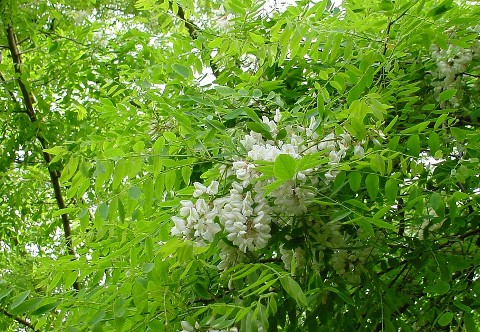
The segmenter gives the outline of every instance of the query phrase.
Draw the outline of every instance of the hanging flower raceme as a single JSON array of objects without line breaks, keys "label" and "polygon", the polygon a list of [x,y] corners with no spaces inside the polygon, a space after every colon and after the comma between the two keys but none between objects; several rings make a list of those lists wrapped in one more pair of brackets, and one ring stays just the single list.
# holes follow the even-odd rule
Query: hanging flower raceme
[{"label": "hanging flower raceme", "polygon": [[[194,183],[194,191],[191,200],[182,200],[178,215],[171,218],[175,225],[170,232],[174,235],[193,240],[200,245],[212,242],[217,235],[223,238],[219,243],[221,261],[219,268],[224,269],[245,259],[245,254],[265,248],[271,238],[272,222],[282,227],[290,224],[294,217],[307,213],[309,205],[316,196],[316,191],[320,181],[327,184],[339,173],[336,169],[346,156],[349,148],[355,156],[363,157],[363,149],[359,143],[353,143],[349,134],[342,134],[336,137],[332,132],[321,139],[316,131],[317,121],[312,117],[307,127],[286,125],[281,129],[284,134],[282,139],[267,139],[259,133],[251,131],[243,135],[240,142],[245,150],[245,156],[234,156],[230,165],[222,165],[220,169],[228,185],[219,192],[219,182],[213,181],[207,186],[198,182]],[[286,155],[292,160],[299,160],[309,155],[320,153],[330,160],[324,163],[325,170],[317,166],[297,171],[291,179],[286,179],[271,190],[266,189],[277,180],[274,176],[267,176],[260,166],[266,162],[274,163],[279,156]],[[277,137],[282,116],[277,110],[273,120],[263,117],[262,123],[270,129],[270,137]],[[293,254],[302,256],[302,250],[289,251],[281,248],[280,253],[287,267]]]}]

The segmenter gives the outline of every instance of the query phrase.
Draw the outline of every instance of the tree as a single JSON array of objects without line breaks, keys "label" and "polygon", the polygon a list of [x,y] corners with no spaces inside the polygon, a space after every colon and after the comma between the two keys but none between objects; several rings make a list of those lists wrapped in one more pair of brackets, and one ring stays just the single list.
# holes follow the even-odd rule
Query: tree
[{"label": "tree", "polygon": [[44,1],[1,1],[1,159],[0,328],[5,331],[90,330],[210,331],[455,330],[476,331],[479,325],[479,306],[479,125],[480,30],[478,25],[479,5],[470,1],[344,0],[340,7],[328,1],[300,1],[279,11],[263,1],[163,1],[141,0],[73,2],[60,0]]}]

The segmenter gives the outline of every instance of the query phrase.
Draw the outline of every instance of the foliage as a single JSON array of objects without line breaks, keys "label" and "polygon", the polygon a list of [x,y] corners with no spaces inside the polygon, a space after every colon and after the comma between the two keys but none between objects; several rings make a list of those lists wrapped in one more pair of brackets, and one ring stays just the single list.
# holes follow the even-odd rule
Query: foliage
[{"label": "foliage", "polygon": [[300,1],[281,10],[270,9],[264,1],[146,1],[1,1],[1,128],[0,329],[6,331],[34,330],[103,331],[290,331],[377,330],[394,331],[455,330],[476,331],[480,323],[479,243],[479,145],[480,7],[473,1],[346,0],[338,7],[327,1]]}]

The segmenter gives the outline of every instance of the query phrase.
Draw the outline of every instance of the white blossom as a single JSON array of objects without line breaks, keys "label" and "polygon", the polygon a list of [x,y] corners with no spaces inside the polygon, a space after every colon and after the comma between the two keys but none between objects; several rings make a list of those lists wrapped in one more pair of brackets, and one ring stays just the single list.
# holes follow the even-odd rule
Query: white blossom
[{"label": "white blossom", "polygon": [[362,146],[360,145],[356,145],[354,148],[354,155],[359,158],[363,158],[364,156],[364,150]]},{"label": "white blossom", "polygon": [[[267,247],[271,238],[271,223],[277,223],[280,227],[290,224],[294,216],[305,215],[316,194],[321,174],[326,183],[333,181],[338,173],[337,168],[351,150],[356,157],[363,157],[364,153],[362,145],[366,142],[355,142],[348,133],[337,135],[330,133],[321,139],[316,131],[317,122],[312,116],[308,127],[288,125],[283,127],[287,133],[285,139],[275,141],[266,139],[260,134],[252,131],[244,135],[240,142],[246,151],[246,156],[234,156],[230,165],[220,166],[220,172],[227,178],[228,187],[222,190],[225,194],[219,195],[219,181],[212,181],[208,186],[198,182],[193,183],[194,191],[191,200],[180,201],[181,206],[177,216],[172,217],[173,224],[171,234],[196,241],[198,245],[213,242],[216,235],[220,233],[219,252],[220,262],[217,267],[222,270],[244,261],[248,254]],[[267,192],[266,188],[277,179],[262,174],[263,161],[274,163],[279,155],[286,154],[296,159],[304,158],[307,154],[322,152],[330,159],[324,169],[320,166],[295,172],[295,177],[290,180],[285,180],[277,187]],[[328,223],[315,226],[319,228],[317,237],[323,249],[319,249],[315,257],[319,259],[324,257],[323,251],[348,245],[338,223]],[[299,267],[304,258],[304,253],[302,249],[286,250],[281,246],[280,254],[287,270],[291,268],[291,260],[294,256]],[[348,257],[344,260],[342,251],[336,250],[332,257],[331,263],[339,273],[347,274]],[[282,118],[281,112],[277,109],[272,120],[262,116],[262,122],[267,125],[273,137],[279,132],[279,123]],[[349,276],[350,280],[354,279],[355,275]],[[354,268],[356,272],[361,268]]]},{"label": "white blossom", "polygon": [[244,253],[248,250],[252,251],[264,248],[270,238],[270,225],[271,217],[268,210],[268,205],[263,197],[256,195],[254,200],[250,191],[243,192],[243,188],[238,183],[234,183],[234,187],[230,191],[230,195],[228,200],[219,212],[219,218],[224,227],[227,234],[227,239],[237,246]]}]

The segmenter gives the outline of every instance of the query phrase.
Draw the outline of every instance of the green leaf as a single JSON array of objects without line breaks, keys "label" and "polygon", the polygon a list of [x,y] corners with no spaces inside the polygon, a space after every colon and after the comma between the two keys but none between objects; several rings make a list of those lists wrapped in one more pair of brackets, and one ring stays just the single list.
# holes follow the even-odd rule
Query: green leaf
[{"label": "green leaf", "polygon": [[348,222],[357,224],[364,233],[364,237],[372,236],[374,235],[374,231],[373,227],[369,221],[364,217],[358,217]]},{"label": "green leaf", "polygon": [[339,93],[342,93],[343,92],[343,88],[337,81],[333,80],[332,79],[329,83],[332,87],[336,89]]},{"label": "green leaf", "polygon": [[306,297],[302,289],[298,283],[288,275],[284,275],[279,278],[282,286],[287,293],[289,295],[300,305],[304,307],[308,306]]},{"label": "green leaf", "polygon": [[427,13],[427,16],[433,16],[433,17],[442,15],[443,14],[449,10],[453,8],[453,0],[446,0],[436,6]]},{"label": "green leaf", "polygon": [[350,123],[346,123],[345,125],[348,131],[356,138],[360,141],[366,138],[367,132],[366,128],[363,122],[363,121],[356,117],[354,117],[350,119]]},{"label": "green leaf", "polygon": [[384,114],[388,113],[385,111],[390,107],[387,105],[385,105],[376,99],[372,99],[374,98],[370,99],[370,107],[373,114],[379,121],[383,121],[384,119]]},{"label": "green leaf", "polygon": [[394,4],[392,0],[382,0],[379,4],[379,9],[385,11],[390,11],[394,9]]},{"label": "green leaf", "polygon": [[271,137],[270,128],[266,125],[262,123],[250,122],[248,124],[247,122],[247,127],[251,130],[258,133],[263,134],[261,135],[267,139],[271,140],[273,139],[272,135]]},{"label": "green leaf", "polygon": [[233,89],[227,86],[215,86],[214,89],[221,95],[225,96],[229,96],[237,93],[236,92],[234,89]]},{"label": "green leaf", "polygon": [[385,173],[385,161],[383,157],[380,154],[376,153],[371,158],[370,163],[373,170],[378,172],[382,175],[386,174]]},{"label": "green leaf", "polygon": [[12,299],[12,303],[10,308],[13,309],[20,305],[26,299],[30,293],[30,289],[19,294]]},{"label": "green leaf", "polygon": [[400,132],[402,134],[419,133],[425,130],[429,125],[431,121],[427,120],[413,126],[409,126],[409,127],[405,129]]},{"label": "green leaf", "polygon": [[395,230],[395,228],[393,224],[389,222],[387,222],[383,220],[375,218],[371,218],[370,220],[372,224],[373,224],[378,227],[393,230]]},{"label": "green leaf", "polygon": [[252,92],[252,96],[255,98],[260,98],[262,95],[262,91],[259,89],[254,89]]},{"label": "green leaf", "polygon": [[162,151],[165,145],[165,139],[163,136],[159,136],[153,145],[153,150],[154,154],[159,155]]},{"label": "green leaf", "polygon": [[465,330],[467,332],[478,332],[477,325],[477,321],[475,316],[470,312],[466,312],[464,315],[464,319],[463,317]]},{"label": "green leaf", "polygon": [[117,298],[114,303],[113,310],[115,318],[116,317],[121,317],[125,314],[126,310],[125,301],[123,298]]},{"label": "green leaf", "polygon": [[386,181],[385,188],[385,197],[388,204],[392,204],[394,203],[398,193],[398,181],[395,179],[391,178]]},{"label": "green leaf", "polygon": [[455,127],[451,127],[450,129],[451,133],[457,141],[462,141],[467,137],[468,131],[460,128]]},{"label": "green leaf", "polygon": [[56,307],[59,303],[60,302],[54,302],[46,304],[40,306],[33,311],[32,314],[33,315],[41,315],[46,313],[50,311]]},{"label": "green leaf", "polygon": [[368,174],[365,180],[365,182],[367,189],[368,194],[372,200],[375,200],[377,196],[379,189],[379,179],[378,175],[374,174]]},{"label": "green leaf", "polygon": [[265,186],[264,185],[263,191],[264,189],[264,196],[268,196],[271,192],[281,186],[284,182],[284,180],[277,179],[277,180]]},{"label": "green leaf", "polygon": [[395,116],[385,129],[383,130],[384,134],[387,134],[393,127],[396,123],[399,117],[397,116],[399,115]]},{"label": "green leaf", "polygon": [[8,289],[4,289],[1,293],[0,291],[0,300],[1,300],[10,294],[13,290],[13,288],[6,288]]},{"label": "green leaf", "polygon": [[419,156],[420,152],[420,144],[421,144],[419,135],[415,135],[417,134],[410,136],[406,143],[407,149],[410,155],[417,157]]},{"label": "green leaf", "polygon": [[57,210],[52,213],[52,217],[57,217],[64,214],[68,214],[75,211],[76,209],[73,207],[68,207],[63,209]]},{"label": "green leaf", "polygon": [[445,114],[441,114],[435,122],[434,126],[434,130],[437,130],[440,126],[441,125],[445,122],[445,119],[446,121],[449,115],[444,113]]},{"label": "green leaf", "polygon": [[288,180],[293,179],[296,174],[296,160],[292,156],[285,154],[281,154],[276,157],[274,164],[274,169],[273,167],[275,177],[280,180]]},{"label": "green leaf", "polygon": [[265,43],[265,39],[260,35],[256,34],[252,32],[249,32],[249,35],[253,42],[254,40],[254,42],[259,44],[263,44]]},{"label": "green leaf", "polygon": [[111,149],[107,149],[104,153],[106,158],[111,159],[116,159],[125,156],[125,153],[119,148],[109,148]]},{"label": "green leaf", "polygon": [[190,181],[190,179],[192,172],[192,167],[190,166],[183,166],[181,172],[182,178],[186,185],[189,185]]},{"label": "green leaf", "polygon": [[332,216],[333,217],[331,221],[332,223],[335,222],[339,221],[345,218],[354,212],[352,210],[344,209],[346,210],[341,210],[334,213]]},{"label": "green leaf", "polygon": [[97,324],[98,323],[103,320],[106,315],[106,312],[102,310],[99,310],[95,312],[91,318],[88,324],[90,325],[88,326],[93,326]]},{"label": "green leaf", "polygon": [[188,79],[191,75],[192,74],[190,68],[187,67],[179,64],[174,64],[173,63],[172,68],[175,72],[181,76],[186,79]]},{"label": "green leaf", "polygon": [[440,326],[446,326],[450,324],[452,320],[454,315],[453,314],[451,311],[448,311],[443,313],[439,316],[438,321],[437,321]]},{"label": "green leaf", "polygon": [[447,89],[439,94],[439,102],[441,103],[445,101],[450,99],[456,95],[457,91],[457,89]]},{"label": "green leaf", "polygon": [[430,206],[432,207],[439,217],[444,217],[445,215],[445,204],[442,197],[439,193],[435,192],[431,195],[429,202]]},{"label": "green leaf", "polygon": [[142,193],[141,189],[138,186],[134,185],[136,186],[132,186],[129,190],[128,195],[130,199],[135,200],[139,199]]},{"label": "green leaf", "polygon": [[126,175],[126,164],[124,159],[120,159],[116,162],[112,183],[112,188],[115,189],[120,185],[123,179]]},{"label": "green leaf", "polygon": [[74,284],[78,277],[78,272],[76,271],[68,271],[68,273],[64,274],[63,278],[64,280],[64,284],[62,285],[66,288],[68,288],[70,287]]},{"label": "green leaf", "polygon": [[23,314],[31,311],[37,308],[38,304],[44,299],[39,297],[35,298],[29,299],[20,304],[15,308],[11,310],[11,313],[17,315]]},{"label": "green leaf", "polygon": [[68,150],[61,146],[54,146],[56,147],[45,149],[43,149],[43,152],[45,152],[51,155],[57,156],[61,156],[69,152],[68,151]]},{"label": "green leaf", "polygon": [[436,152],[440,150],[440,139],[439,135],[435,132],[432,132],[429,137],[428,141],[428,145],[430,150],[430,155],[433,156],[434,156]]},{"label": "green leaf", "polygon": [[250,119],[259,124],[265,125],[264,124],[261,120],[257,114],[253,109],[246,107],[247,108],[243,108],[242,110]]},{"label": "green leaf", "polygon": [[430,294],[437,295],[442,295],[446,294],[450,290],[450,286],[448,282],[444,281],[441,281],[437,283],[426,287],[425,288],[425,292]]},{"label": "green leaf", "polygon": [[348,179],[350,187],[352,190],[352,191],[356,192],[360,189],[362,178],[362,174],[358,172],[352,172],[348,174]]},{"label": "green leaf", "polygon": [[370,209],[366,204],[357,199],[350,199],[345,201],[345,203],[346,203],[353,206],[365,211],[369,211]]}]

